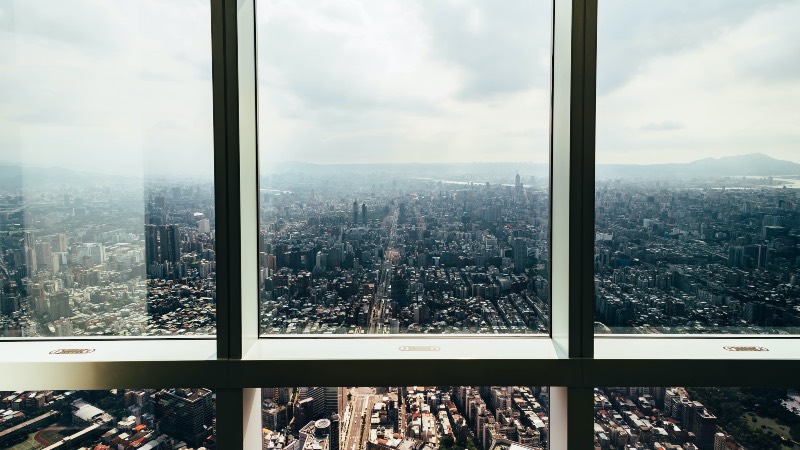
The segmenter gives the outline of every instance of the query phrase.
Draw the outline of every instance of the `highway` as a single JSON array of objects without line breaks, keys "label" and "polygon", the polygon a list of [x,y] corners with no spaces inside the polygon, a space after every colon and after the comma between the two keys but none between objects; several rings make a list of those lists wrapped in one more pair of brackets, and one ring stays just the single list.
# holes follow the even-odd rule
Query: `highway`
[{"label": "highway", "polygon": [[368,439],[369,427],[369,410],[374,392],[374,388],[351,388],[350,391],[352,398],[350,402],[350,416],[342,450],[358,450],[366,448],[366,439],[364,439],[364,434]]},{"label": "highway", "polygon": [[396,246],[398,211],[395,207],[390,214],[384,219],[384,227],[389,228],[389,235],[384,248],[384,263],[381,268],[378,278],[378,283],[371,307],[368,323],[368,334],[384,334],[391,332],[383,326],[386,319],[386,308],[388,300],[388,291],[391,281],[391,277],[392,269],[399,255]]}]

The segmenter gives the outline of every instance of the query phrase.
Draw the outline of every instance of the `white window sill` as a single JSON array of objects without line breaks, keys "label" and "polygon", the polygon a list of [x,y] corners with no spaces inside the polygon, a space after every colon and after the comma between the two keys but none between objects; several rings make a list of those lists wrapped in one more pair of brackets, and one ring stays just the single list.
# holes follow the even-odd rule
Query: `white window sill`
[{"label": "white window sill", "polygon": [[[594,343],[594,359],[683,360],[800,360],[800,339],[789,337],[752,337],[742,338],[727,336],[652,335],[647,337],[635,336],[596,336]],[[726,347],[739,348],[740,351],[727,350]],[[764,351],[753,351],[757,349],[767,349]]]},{"label": "white window sill", "polygon": [[271,337],[259,339],[246,354],[243,359],[252,361],[267,360],[429,360],[487,360],[510,359],[537,360],[556,360],[562,358],[548,336],[516,337],[460,337],[422,338],[417,337],[403,338],[322,338]]},{"label": "white window sill", "polygon": [[[227,372],[223,361],[216,361],[216,340],[181,340],[143,339],[137,340],[62,341],[30,341],[0,342],[0,390],[52,390],[131,388],[198,387],[218,387],[227,383]],[[84,353],[72,353],[80,349],[92,350]]]}]

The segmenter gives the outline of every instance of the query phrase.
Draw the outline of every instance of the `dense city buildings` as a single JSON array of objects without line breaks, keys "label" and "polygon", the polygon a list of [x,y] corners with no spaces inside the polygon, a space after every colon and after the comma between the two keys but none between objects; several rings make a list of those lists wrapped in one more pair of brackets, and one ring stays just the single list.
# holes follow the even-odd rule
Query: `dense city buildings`
[{"label": "dense city buildings", "polygon": [[213,392],[207,389],[165,389],[155,390],[67,391],[0,391],[0,449],[27,450],[70,450],[81,449],[104,450],[118,449],[161,450],[216,450],[214,403]]},{"label": "dense city buildings", "polygon": [[[546,450],[548,438],[548,389],[537,387],[423,387],[313,388],[309,387],[264,389],[262,406],[263,450],[491,450]],[[315,398],[312,393],[316,390],[331,393],[326,397]],[[331,411],[329,407],[332,402],[337,409]],[[308,411],[319,411],[310,416]]]},{"label": "dense city buildings", "polygon": [[[785,389],[716,388],[646,387],[607,387],[594,389],[594,449],[599,450],[763,450],[796,448],[800,436],[800,414],[796,406],[799,397],[796,392]],[[701,396],[706,403],[715,405],[713,410],[697,399]]]},{"label": "dense city buildings", "polygon": [[800,334],[800,200],[797,180],[768,177],[728,177],[666,180],[621,179],[597,181],[596,197],[595,319],[597,332],[652,333],[737,333]]},{"label": "dense city buildings", "polygon": [[[534,166],[524,167],[534,176],[509,171],[507,166],[476,165],[454,170],[426,165],[384,165],[379,169],[348,165],[317,168],[300,165],[291,170],[263,175],[260,196],[259,253],[262,334],[545,333],[549,330],[549,182]],[[10,189],[0,199],[0,335],[7,337],[134,336],[210,335],[216,330],[213,184],[148,182],[144,189],[107,181],[66,187],[45,183]],[[799,333],[800,327],[797,179],[777,176],[643,178],[633,176],[598,179],[596,190],[595,316],[597,333]]]},{"label": "dense city buildings", "polygon": [[0,337],[142,336],[213,335],[216,331],[215,255],[214,244],[214,192],[212,183],[147,182],[144,189],[132,181],[103,179],[93,183],[76,182],[66,185],[47,181],[6,189],[0,196]]},{"label": "dense city buildings", "polygon": [[405,173],[398,169],[374,176],[345,173],[341,176],[296,172],[270,175],[262,185],[260,220],[260,277],[262,304],[261,329],[263,334],[282,333],[378,334],[389,333],[547,333],[549,328],[549,198],[546,178],[526,177],[531,185],[523,185],[520,174],[508,173],[474,175],[469,173],[442,179],[423,177],[411,170]]}]

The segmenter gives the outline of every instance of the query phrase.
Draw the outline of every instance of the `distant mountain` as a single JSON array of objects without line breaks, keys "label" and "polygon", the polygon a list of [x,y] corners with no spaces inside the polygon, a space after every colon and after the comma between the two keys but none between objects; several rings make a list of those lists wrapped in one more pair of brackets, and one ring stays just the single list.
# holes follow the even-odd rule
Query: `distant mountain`
[{"label": "distant mountain", "polygon": [[[417,163],[321,164],[301,162],[281,162],[263,165],[262,180],[277,174],[319,177],[358,177],[364,179],[370,178],[415,177],[442,179],[450,178],[481,183],[501,179],[513,179],[514,174],[519,173],[525,179],[531,176],[541,179],[549,177],[549,168],[547,164],[524,162],[511,162]],[[665,179],[743,176],[775,176],[800,175],[800,164],[775,158],[759,153],[718,158],[707,158],[688,163],[639,165],[631,164],[597,164],[596,169],[596,179],[640,178],[655,179]],[[141,183],[141,179],[121,177],[95,172],[85,172],[56,167],[24,167],[0,163],[0,190],[14,190],[26,186],[30,187],[49,185],[86,185],[96,183],[117,183],[121,181],[129,181]]]},{"label": "distant mountain", "polygon": [[617,178],[654,178],[659,179],[720,177],[737,176],[763,176],[800,175],[800,164],[788,161],[776,159],[761,153],[748,154],[718,158],[707,158],[687,163],[641,165],[625,164],[604,164],[596,166],[596,178],[600,179]]},{"label": "distant mountain", "polygon": [[0,188],[7,190],[15,190],[25,187],[38,187],[51,185],[62,186],[66,184],[73,185],[86,185],[99,182],[118,182],[126,178],[99,173],[82,172],[64,168],[56,167],[34,167],[14,165],[0,165]]}]

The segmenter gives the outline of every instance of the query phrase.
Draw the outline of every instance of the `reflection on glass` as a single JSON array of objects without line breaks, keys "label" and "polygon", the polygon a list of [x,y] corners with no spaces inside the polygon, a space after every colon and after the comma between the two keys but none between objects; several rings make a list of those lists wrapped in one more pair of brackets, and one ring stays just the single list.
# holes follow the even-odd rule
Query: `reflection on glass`
[{"label": "reflection on glass", "polygon": [[800,159],[797,155],[800,82],[793,42],[797,41],[796,19],[800,16],[800,3],[779,1],[730,3],[677,1],[644,3],[619,0],[603,0],[599,4],[598,44],[595,299],[596,332],[601,333],[715,333],[796,334],[800,331],[800,308],[797,189],[800,185]]},{"label": "reflection on glass", "polygon": [[685,450],[715,450],[719,449],[742,450],[781,450],[794,448],[800,438],[800,395],[797,390],[784,388],[744,388],[738,387],[716,388],[652,387],[606,387],[595,389],[594,400],[595,448],[608,449],[640,448],[658,450],[680,449]]},{"label": "reflection on glass", "polygon": [[0,99],[0,337],[140,336],[216,334],[215,284],[213,158],[211,100],[210,8],[207,1],[108,3],[84,0],[60,1],[37,0],[0,3],[0,85],[5,86]]},{"label": "reflection on glass", "polygon": [[134,448],[143,450],[200,448],[215,449],[215,393],[207,388],[178,389],[143,390],[116,389],[108,391],[0,391],[0,449],[22,450],[33,449],[89,449]]},{"label": "reflection on glass", "polygon": [[263,388],[262,421],[265,448],[291,450],[311,449],[326,450],[410,450],[415,449],[468,450],[547,450],[549,417],[549,391],[547,387],[305,387]]},{"label": "reflection on glass", "polygon": [[478,2],[406,1],[327,3],[263,0],[257,4],[260,170],[261,333],[395,334],[400,333],[547,333],[549,326],[548,245],[549,234],[548,151],[551,2],[541,1]]}]

